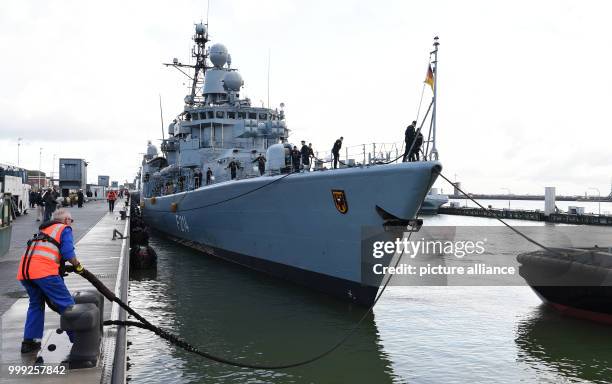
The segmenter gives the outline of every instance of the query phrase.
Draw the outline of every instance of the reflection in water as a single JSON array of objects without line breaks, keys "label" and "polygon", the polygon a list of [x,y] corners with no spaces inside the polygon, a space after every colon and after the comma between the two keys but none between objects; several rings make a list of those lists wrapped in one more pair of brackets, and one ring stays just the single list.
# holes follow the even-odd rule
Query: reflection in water
[{"label": "reflection in water", "polygon": [[[203,349],[218,355],[254,363],[280,364],[309,358],[330,347],[352,327],[364,313],[363,309],[241,267],[211,258],[153,235],[151,243],[158,253],[157,277],[142,277],[130,283],[130,305],[155,324],[160,324]],[[235,383],[252,382],[322,382],[351,382],[384,383],[394,381],[389,362],[380,345],[376,325],[372,314],[345,345],[323,359],[307,366],[272,372],[236,368],[212,362],[170,346],[155,335],[139,329],[129,329],[128,337],[132,344],[128,351],[131,367],[128,373],[133,382],[178,382],[185,383],[212,382]]]},{"label": "reflection in water", "polygon": [[516,343],[519,348],[518,359],[537,370],[541,370],[543,365],[548,370],[557,372],[568,378],[587,380],[595,382],[609,382],[612,378],[612,328],[607,326],[564,316],[544,305],[531,317],[518,323]]}]

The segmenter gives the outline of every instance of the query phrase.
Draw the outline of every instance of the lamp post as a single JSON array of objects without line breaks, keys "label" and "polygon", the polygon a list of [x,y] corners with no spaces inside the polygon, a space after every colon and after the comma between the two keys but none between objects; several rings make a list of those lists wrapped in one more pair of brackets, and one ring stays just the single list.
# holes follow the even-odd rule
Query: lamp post
[{"label": "lamp post", "polygon": [[588,189],[597,191],[599,199],[598,200],[598,214],[601,215],[601,194],[599,189],[595,187],[589,187]]},{"label": "lamp post", "polygon": [[508,192],[508,207],[510,210],[511,206],[511,202],[510,198],[511,192],[509,188],[507,188],[504,187],[500,189],[507,190]]},{"label": "lamp post", "polygon": [[42,186],[41,181],[41,176],[42,170],[41,172],[42,156],[42,152],[43,148],[41,147],[40,146],[39,154],[39,158],[38,177],[38,188],[40,192],[40,190]]},{"label": "lamp post", "polygon": [[51,177],[51,183],[53,187],[54,185],[54,179],[53,181],[55,174],[55,162],[58,155],[57,154],[53,154],[52,168]]},{"label": "lamp post", "polygon": [[22,139],[23,138],[19,137],[17,139],[18,152],[17,150],[17,165],[19,168],[20,162],[20,148]]}]

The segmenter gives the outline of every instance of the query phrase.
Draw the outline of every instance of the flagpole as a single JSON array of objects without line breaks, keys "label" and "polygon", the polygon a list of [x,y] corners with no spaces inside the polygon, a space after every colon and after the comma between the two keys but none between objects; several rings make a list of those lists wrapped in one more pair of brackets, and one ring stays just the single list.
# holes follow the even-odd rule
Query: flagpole
[{"label": "flagpole", "polygon": [[434,62],[433,60],[434,67],[433,71],[434,77],[434,84],[433,91],[434,95],[433,98],[432,121],[432,145],[431,156],[433,160],[438,160],[438,154],[436,146],[436,131],[437,99],[438,77],[438,45],[439,47],[438,37],[436,36],[433,43],[434,49],[433,53],[434,55]]}]

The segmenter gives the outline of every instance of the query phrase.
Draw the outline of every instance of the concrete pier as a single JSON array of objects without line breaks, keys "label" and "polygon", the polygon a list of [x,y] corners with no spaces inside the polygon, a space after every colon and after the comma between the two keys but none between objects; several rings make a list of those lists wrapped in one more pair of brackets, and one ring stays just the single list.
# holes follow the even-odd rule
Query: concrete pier
[{"label": "concrete pier", "polygon": [[[1,282],[3,291],[10,293],[3,295],[0,342],[0,383],[27,382],[54,383],[125,383],[126,350],[125,327],[104,327],[100,355],[96,366],[92,368],[65,370],[65,374],[9,375],[10,366],[34,365],[36,358],[43,358],[45,365],[58,365],[64,360],[71,346],[66,334],[57,334],[56,330],[59,326],[59,315],[47,308],[45,314],[45,328],[41,351],[37,354],[21,355],[20,349],[28,303],[27,294],[15,279],[19,258],[24,249],[24,244],[36,230],[39,223],[35,221],[35,215],[30,214],[15,221],[13,240],[9,253],[2,262]],[[106,201],[89,202],[82,208],[69,208],[75,220],[73,225],[77,256],[84,266],[93,273],[122,300],[127,301],[129,266],[129,239],[112,240],[114,229],[127,237],[129,233],[129,219],[121,221],[119,212],[124,206],[124,200],[117,200],[114,213],[107,212]],[[94,289],[89,282],[77,275],[71,273],[65,280],[70,292]],[[116,303],[111,304],[105,298],[103,319],[125,319],[125,311],[121,310]],[[55,346],[54,351],[48,348],[51,343]]]}]

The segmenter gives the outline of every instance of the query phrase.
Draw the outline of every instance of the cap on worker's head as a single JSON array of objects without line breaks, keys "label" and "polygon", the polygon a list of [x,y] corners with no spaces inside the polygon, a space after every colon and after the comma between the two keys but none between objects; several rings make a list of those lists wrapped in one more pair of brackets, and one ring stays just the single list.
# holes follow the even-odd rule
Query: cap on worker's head
[{"label": "cap on worker's head", "polygon": [[300,142],[305,144],[305,140],[303,140]]},{"label": "cap on worker's head", "polygon": [[292,147],[295,149],[297,149],[297,146]]},{"label": "cap on worker's head", "polygon": [[313,143],[309,143],[310,147],[312,144]]},{"label": "cap on worker's head", "polygon": [[340,137],[340,140],[343,140],[343,137]]},{"label": "cap on worker's head", "polygon": [[416,121],[412,121],[412,124],[415,125],[416,125],[417,122]]}]

